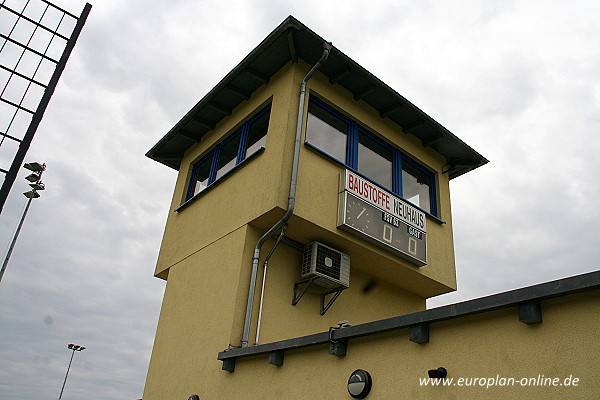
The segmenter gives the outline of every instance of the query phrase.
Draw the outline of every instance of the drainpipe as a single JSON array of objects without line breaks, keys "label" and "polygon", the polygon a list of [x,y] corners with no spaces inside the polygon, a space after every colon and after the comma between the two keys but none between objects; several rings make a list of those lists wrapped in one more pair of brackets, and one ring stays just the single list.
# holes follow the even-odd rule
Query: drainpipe
[{"label": "drainpipe", "polygon": [[275,250],[277,246],[283,237],[287,228],[287,224],[284,224],[278,237],[274,245],[271,250],[265,258],[263,265],[263,274],[259,306],[257,325],[254,344],[255,346],[259,344],[259,339],[261,324],[262,315],[264,298],[265,286],[266,279],[268,266],[268,262],[271,256]]},{"label": "drainpipe", "polygon": [[253,308],[261,246],[290,219],[293,214],[295,203],[296,189],[302,126],[307,82],[326,60],[328,58],[332,45],[329,41],[323,44],[324,50],[320,59],[305,76],[302,81],[300,89],[300,98],[298,114],[291,179],[287,210],[284,216],[263,235],[258,241],[255,247],[252,265],[251,277],[249,289],[243,333],[241,344],[242,347],[248,347],[249,334]]}]

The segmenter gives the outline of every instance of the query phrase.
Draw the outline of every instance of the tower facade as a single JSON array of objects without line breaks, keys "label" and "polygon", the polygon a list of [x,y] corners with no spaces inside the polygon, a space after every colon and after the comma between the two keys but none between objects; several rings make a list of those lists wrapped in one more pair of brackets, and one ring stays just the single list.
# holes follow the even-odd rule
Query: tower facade
[{"label": "tower facade", "polygon": [[[196,392],[202,399],[348,398],[347,390],[327,383],[347,379],[359,359],[364,367],[374,367],[380,362],[393,360],[394,336],[384,332],[404,329],[410,335],[402,356],[408,358],[384,375],[391,387],[395,376],[409,371],[409,363],[426,370],[422,345],[429,342],[429,323],[425,311],[425,299],[456,289],[449,181],[488,162],[485,158],[384,83],[298,21],[290,16],[201,100],[148,152],[149,157],[179,171],[155,273],[167,283],[143,399],[185,398]],[[359,338],[351,355],[345,331]],[[380,398],[391,398],[395,392],[380,389]],[[381,340],[367,338],[376,329]],[[320,355],[320,348],[336,357]],[[448,340],[459,340],[454,331]],[[268,363],[259,355],[268,353]]]},{"label": "tower facade", "polygon": [[[325,331],[344,319],[356,325],[425,309],[426,298],[456,290],[449,180],[488,161],[382,82],[290,16],[199,103],[147,154],[152,158],[178,169],[179,173],[154,275],[167,281],[145,397],[163,396],[175,390],[164,382],[178,383],[183,375],[220,374],[215,355],[220,350],[272,342]],[[315,244],[322,268],[339,268],[338,254],[347,260],[345,282],[327,273],[310,273],[310,262],[302,269],[308,246]],[[292,179],[295,185],[293,214],[264,241],[257,264],[254,253],[260,238],[287,215]],[[268,254],[267,273],[263,271]]]}]

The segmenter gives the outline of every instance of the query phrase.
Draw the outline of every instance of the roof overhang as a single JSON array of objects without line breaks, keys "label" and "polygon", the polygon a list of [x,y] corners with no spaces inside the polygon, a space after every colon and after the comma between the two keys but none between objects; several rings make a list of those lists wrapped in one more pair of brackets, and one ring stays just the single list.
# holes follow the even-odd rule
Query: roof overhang
[{"label": "roof overhang", "polygon": [[[222,119],[231,114],[238,105],[249,98],[253,92],[270,80],[273,75],[289,62],[297,62],[300,58],[310,65],[314,65],[322,55],[325,40],[290,15],[231,71],[174,126],[162,139],[147,152],[147,156],[172,168],[179,169],[181,161],[186,150],[214,128]],[[398,93],[336,48],[332,47],[329,57],[319,71],[328,77],[330,84],[338,84],[353,94],[355,99],[364,101],[379,112],[382,118],[388,118],[398,124],[405,133],[409,133],[420,139],[423,145],[432,148],[447,159],[446,171],[451,179],[470,171],[489,161]]]}]

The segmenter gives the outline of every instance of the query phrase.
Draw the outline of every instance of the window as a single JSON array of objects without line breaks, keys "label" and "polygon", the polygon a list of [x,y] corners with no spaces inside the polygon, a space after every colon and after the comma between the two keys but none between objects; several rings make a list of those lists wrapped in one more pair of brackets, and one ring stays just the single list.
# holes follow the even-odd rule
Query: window
[{"label": "window", "polygon": [[213,153],[211,153],[195,166],[195,172],[194,170],[195,179],[191,182],[194,182],[194,186],[193,191],[194,194],[198,193],[204,190],[208,185],[213,156]]},{"label": "window", "polygon": [[407,200],[428,212],[431,213],[431,192],[432,182],[431,175],[421,170],[418,166],[414,165],[409,161],[405,161],[402,166],[402,177],[403,197]]},{"label": "window", "polygon": [[393,155],[392,151],[374,140],[368,134],[363,132],[359,132],[358,157],[358,171],[372,180],[376,183],[388,188],[392,188],[393,159]]},{"label": "window", "polygon": [[309,104],[307,122],[307,141],[324,151],[331,156],[342,162],[346,162],[347,137],[348,125],[342,120],[311,101]]},{"label": "window", "polygon": [[346,117],[318,99],[311,97],[309,101],[306,134],[306,143],[310,146],[363,175],[369,179],[431,214],[437,217],[437,209],[435,191],[435,178],[434,174],[405,155],[398,149],[383,141],[360,126],[354,121]]},{"label": "window", "polygon": [[217,166],[215,180],[219,179],[228,172],[235,167],[238,157],[237,158],[240,142],[241,144],[241,134],[237,134],[232,137],[226,141],[221,147],[218,156]]},{"label": "window", "polygon": [[268,110],[256,117],[256,119],[249,125],[248,143],[246,151],[245,158],[251,155],[260,149],[263,148],[266,142],[266,135],[268,127],[270,114]]},{"label": "window", "polygon": [[264,149],[270,114],[270,104],[253,116],[224,140],[192,166],[192,171],[191,178],[186,197],[186,201],[193,197],[226,176],[239,165],[263,149]]}]

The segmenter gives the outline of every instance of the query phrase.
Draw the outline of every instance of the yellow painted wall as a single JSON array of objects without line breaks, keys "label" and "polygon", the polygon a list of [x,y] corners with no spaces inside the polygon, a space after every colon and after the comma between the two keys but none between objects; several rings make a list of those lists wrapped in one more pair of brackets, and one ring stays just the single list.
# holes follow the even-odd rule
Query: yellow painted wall
[{"label": "yellow painted wall", "polygon": [[[245,225],[201,249],[172,267],[168,278],[143,399],[176,398],[170,395],[182,390],[200,374],[209,382],[216,382],[223,378],[216,355],[230,344],[240,346],[251,267],[251,260],[255,244],[263,231],[249,225]],[[351,273],[352,286],[344,292],[324,316],[320,316],[320,290],[312,288],[295,307],[291,305],[293,283],[300,280],[299,271],[301,253],[295,248],[280,244],[270,260],[265,288],[265,299],[260,337],[262,343],[285,339],[325,330],[345,319],[357,324],[424,309],[424,299],[382,281],[366,294],[362,289],[373,278],[359,271]],[[259,287],[257,291],[250,340],[254,343],[258,313]],[[273,246],[274,241],[269,241],[264,245],[267,251]]]},{"label": "yellow painted wall", "polygon": [[[440,154],[429,148],[422,147],[419,139],[410,134],[404,134],[399,126],[387,119],[382,119],[377,111],[361,101],[355,101],[351,94],[337,85],[331,85],[323,74],[317,73],[309,82],[309,89],[311,93],[354,120],[429,169],[436,172],[438,200],[440,218],[447,223],[442,224],[431,218],[427,217],[428,266],[418,267],[370,244],[347,233],[339,231],[336,227],[337,198],[339,173],[344,167],[305,146],[302,150],[299,173],[298,199],[295,214],[330,232],[328,239],[345,251],[357,261],[353,266],[382,278],[396,285],[425,297],[429,297],[456,289],[451,213],[448,175],[440,173],[446,161]],[[303,71],[298,69],[298,74],[302,75]]]},{"label": "yellow painted wall", "polygon": [[[232,335],[234,328],[240,327],[235,322],[241,319],[235,312],[242,306],[240,296],[247,286],[248,274],[240,268],[245,257],[251,257],[251,250],[245,247],[249,227],[243,226],[220,239],[206,246],[180,262],[169,273],[144,393],[144,399],[166,399],[177,398],[165,393],[181,392],[191,382],[199,378],[210,380],[217,379],[216,369],[206,367],[214,363],[213,350],[226,347]],[[227,255],[227,261],[223,261],[224,255]]]},{"label": "yellow painted wall", "polygon": [[[327,330],[331,326],[336,326],[339,321],[348,320],[353,325],[425,309],[425,299],[380,280],[368,292],[362,291],[374,277],[358,270],[351,270],[350,287],[341,294],[324,316],[319,315],[321,294],[325,289],[313,285],[295,307],[291,305],[294,283],[301,280],[300,274],[301,252],[291,247],[283,245],[278,248],[269,262],[265,288],[264,305],[260,337],[260,343],[267,343]],[[260,284],[257,293],[255,316],[251,337],[254,338],[260,290]],[[265,245],[266,251],[271,249],[273,240]]]},{"label": "yellow painted wall", "polygon": [[[270,83],[254,93],[250,100],[243,103],[211,133],[198,144],[190,148],[182,161],[155,273],[165,279],[169,268],[207,244],[246,223],[267,228],[281,216],[287,205],[298,106],[300,81],[308,70],[308,64],[289,64],[272,78]],[[438,171],[437,182],[440,216],[446,223],[442,224],[428,217],[428,265],[420,268],[336,228],[339,173],[345,168],[303,145],[301,149],[295,215],[289,223],[288,236],[304,244],[317,239],[348,253],[354,261],[353,267],[423,297],[430,297],[453,290],[456,286],[449,193],[448,176],[440,173],[445,160],[438,153],[422,146],[414,136],[402,133],[401,128],[388,120],[381,119],[377,112],[364,103],[353,100],[351,95],[337,85],[330,85],[324,76],[318,73],[309,81],[308,91],[328,101],[366,127],[434,171]],[[183,203],[192,164],[215,145],[222,138],[233,131],[242,121],[269,101],[273,102],[265,152],[254,159],[179,212],[173,211]]]},{"label": "yellow painted wall", "polygon": [[[205,348],[199,354],[207,354],[207,358],[193,357],[190,352],[180,354],[179,375],[150,393],[147,387],[143,399],[185,399],[195,392],[202,400],[222,399],[350,399],[346,387],[347,379],[355,369],[364,369],[370,372],[373,380],[373,388],[367,399],[532,399],[598,399],[598,382],[597,359],[600,354],[599,325],[597,317],[600,312],[600,290],[542,301],[543,323],[529,326],[519,322],[516,307],[432,324],[430,328],[430,343],[416,344],[409,341],[407,329],[348,341],[348,354],[344,357],[329,356],[327,346],[319,346],[286,352],[283,366],[268,365],[266,355],[238,359],[234,373],[219,371],[220,363],[215,360],[216,354]],[[543,386],[522,388],[518,383],[512,387],[459,386],[445,387],[421,387],[418,378],[427,378],[427,369],[435,369],[441,366],[448,370],[448,378],[490,378],[535,378],[540,376],[564,379],[570,376],[579,379],[578,386],[560,387]]]},{"label": "yellow painted wall", "polygon": [[[290,68],[284,68],[271,79],[271,83],[256,91],[249,100],[241,104],[230,116],[219,123],[215,130],[206,135],[200,142],[189,149],[182,161],[175,188],[155,272],[156,276],[165,277],[167,270],[199,249],[276,207],[285,208],[287,204],[287,195],[281,195],[286,189],[281,179],[283,165],[290,156],[285,151],[287,137],[283,133],[290,130],[288,114],[273,110],[288,110],[293,83],[285,77],[290,74]],[[270,102],[272,107],[266,143],[264,152],[205,193],[180,212],[174,212],[184,201],[192,165],[223,138],[234,131],[247,118]]]}]

